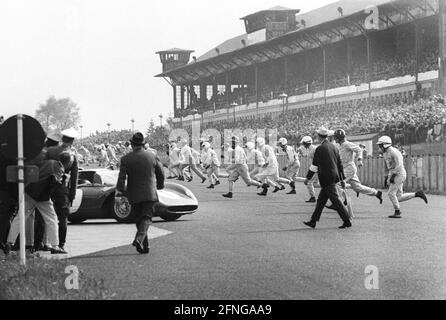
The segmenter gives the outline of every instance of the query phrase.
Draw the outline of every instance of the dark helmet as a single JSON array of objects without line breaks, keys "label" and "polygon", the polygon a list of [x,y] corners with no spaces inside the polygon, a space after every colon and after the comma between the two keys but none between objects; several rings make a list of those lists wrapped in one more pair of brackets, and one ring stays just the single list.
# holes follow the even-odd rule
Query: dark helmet
[{"label": "dark helmet", "polygon": [[336,130],[335,130],[334,134],[334,138],[337,139],[344,139],[346,135],[344,130],[342,129],[338,129]]}]

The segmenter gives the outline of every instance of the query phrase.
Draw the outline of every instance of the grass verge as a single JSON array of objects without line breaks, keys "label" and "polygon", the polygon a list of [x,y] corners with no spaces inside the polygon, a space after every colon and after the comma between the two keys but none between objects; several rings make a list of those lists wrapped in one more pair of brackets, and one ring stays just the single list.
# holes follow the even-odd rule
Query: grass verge
[{"label": "grass verge", "polygon": [[105,288],[103,279],[92,279],[87,277],[79,267],[79,277],[79,289],[72,289],[68,290],[65,285],[66,280],[71,274],[66,272],[66,267],[71,265],[69,260],[50,260],[33,255],[27,256],[27,263],[26,267],[20,265],[19,257],[15,253],[8,256],[0,256],[0,299],[13,300],[110,300],[115,298],[115,294],[110,292]]}]

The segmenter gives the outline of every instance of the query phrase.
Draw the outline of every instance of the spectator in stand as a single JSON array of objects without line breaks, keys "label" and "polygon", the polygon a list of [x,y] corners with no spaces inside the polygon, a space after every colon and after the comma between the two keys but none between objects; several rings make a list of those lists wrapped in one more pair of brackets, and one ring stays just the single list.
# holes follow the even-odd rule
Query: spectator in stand
[{"label": "spectator in stand", "polygon": [[259,128],[277,128],[279,135],[284,137],[292,144],[297,145],[303,136],[308,135],[314,137],[312,133],[321,125],[340,128],[352,134],[362,134],[383,132],[390,136],[398,138],[399,144],[426,142],[428,129],[431,136],[429,141],[440,141],[444,133],[444,127],[446,123],[446,108],[439,98],[433,98],[429,99],[423,98],[416,100],[410,96],[403,99],[398,98],[375,99],[368,101],[350,102],[335,106],[329,105],[325,107],[309,107],[292,110],[273,119],[271,116],[267,115],[260,119],[239,119],[235,121],[223,121],[205,124],[203,130],[213,128],[222,132],[226,128],[254,129]]}]

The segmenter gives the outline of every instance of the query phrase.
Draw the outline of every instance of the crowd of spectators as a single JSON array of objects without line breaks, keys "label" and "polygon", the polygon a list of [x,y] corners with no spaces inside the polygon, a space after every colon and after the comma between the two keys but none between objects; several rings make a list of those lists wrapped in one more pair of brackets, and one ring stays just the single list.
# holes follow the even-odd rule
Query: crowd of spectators
[{"label": "crowd of spectators", "polygon": [[203,123],[202,129],[216,129],[223,134],[225,129],[277,129],[279,136],[286,137],[292,144],[297,144],[303,136],[308,135],[313,136],[317,128],[323,125],[333,129],[343,129],[350,135],[359,135],[373,133],[387,134],[394,139],[395,143],[402,144],[429,142],[444,142],[446,125],[446,109],[443,99],[436,96],[424,97],[416,97],[409,95],[404,97],[378,98],[370,100],[352,101],[340,104],[294,109],[278,115],[268,114],[260,118],[252,117],[242,119]]},{"label": "crowd of spectators", "polygon": [[[131,151],[129,140],[133,133],[131,130],[115,130],[111,131],[101,132],[98,131],[84,138],[76,140],[74,146],[79,156],[79,162],[86,167],[91,165],[108,168],[118,168],[121,157]],[[169,125],[162,126],[156,126],[152,123],[147,130],[145,141],[147,142],[145,148],[157,150],[160,157],[165,153],[169,135]]]}]

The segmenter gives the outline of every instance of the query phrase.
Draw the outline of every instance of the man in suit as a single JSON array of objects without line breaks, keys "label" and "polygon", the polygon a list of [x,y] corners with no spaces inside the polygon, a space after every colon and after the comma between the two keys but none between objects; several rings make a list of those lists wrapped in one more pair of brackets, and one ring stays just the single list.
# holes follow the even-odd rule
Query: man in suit
[{"label": "man in suit", "polygon": [[[141,132],[135,133],[130,141],[133,151],[121,158],[120,172],[118,179],[116,196],[119,197],[125,192],[128,199],[137,218],[136,221],[137,232],[133,244],[139,253],[149,253],[149,245],[147,235],[148,228],[152,222],[154,204],[158,201],[157,189],[164,189],[164,177],[163,166],[157,157],[153,153],[144,151],[145,140]],[[127,179],[127,188],[124,186]]]},{"label": "man in suit", "polygon": [[317,200],[317,204],[310,221],[303,223],[311,228],[315,228],[316,224],[319,220],[322,212],[329,198],[343,221],[343,225],[338,228],[342,229],[351,227],[351,224],[348,213],[337,193],[336,184],[340,181],[342,188],[345,188],[345,178],[339,153],[337,147],[328,141],[329,130],[323,127],[322,127],[317,131],[321,145],[316,150],[314,155],[313,162],[309,170],[304,183],[306,186],[316,172],[317,172],[321,190]]}]

